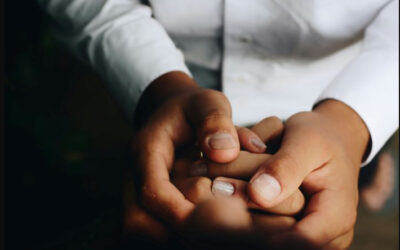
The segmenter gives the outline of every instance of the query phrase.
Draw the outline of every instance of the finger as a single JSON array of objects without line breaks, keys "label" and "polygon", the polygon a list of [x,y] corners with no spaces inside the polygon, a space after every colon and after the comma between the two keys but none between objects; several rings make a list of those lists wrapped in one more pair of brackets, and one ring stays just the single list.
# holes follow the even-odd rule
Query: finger
[{"label": "finger", "polygon": [[[237,159],[229,163],[221,164],[216,163],[212,162],[207,162],[207,170],[205,171],[209,176],[213,178],[219,176],[247,179],[248,179],[253,175],[262,163],[269,159],[272,156],[268,154],[256,154],[250,153],[246,151],[240,151],[239,156]],[[200,169],[205,166],[198,165],[200,173]]]},{"label": "finger", "polygon": [[186,245],[191,249],[243,249],[244,246],[251,248],[252,239],[251,234],[253,227],[250,214],[247,210],[245,203],[241,200],[229,198],[224,198],[220,197],[220,198],[207,201],[198,205],[190,217],[186,226],[187,231],[185,235],[188,241]]},{"label": "finger", "polygon": [[274,249],[289,249],[287,250],[296,249],[313,249],[318,250],[323,249],[330,250],[349,249],[354,235],[354,230],[352,229],[336,238],[328,243],[323,244],[315,240],[305,237],[300,234],[293,231],[297,224],[295,223],[292,227],[288,227],[289,230],[282,230],[277,234],[273,234],[267,240],[269,245]]},{"label": "finger", "polygon": [[194,126],[197,132],[199,145],[208,158],[216,162],[222,163],[234,160],[238,155],[240,148],[237,132],[232,122],[231,115],[231,107],[227,98],[220,92],[211,90],[210,90],[206,90],[191,98],[188,106],[184,108],[185,114]]},{"label": "finger", "polygon": [[295,224],[296,222],[295,218],[288,216],[271,215],[269,214],[267,215],[263,214],[253,213],[251,214],[254,228],[258,231],[261,232],[269,234],[273,233],[277,233],[290,230]]},{"label": "finger", "polygon": [[335,239],[322,248],[325,250],[335,250],[348,249],[350,246],[354,236],[354,230],[350,230],[349,232]]},{"label": "finger", "polygon": [[311,196],[310,200],[308,202],[304,217],[297,223],[293,230],[297,235],[316,246],[322,246],[331,241],[339,236],[344,234],[353,228],[356,220],[357,206],[349,201],[348,193],[352,193],[347,191],[338,192],[334,190],[325,189]]},{"label": "finger", "polygon": [[132,205],[131,209],[126,213],[124,221],[124,231],[126,236],[133,235],[139,235],[151,238],[158,241],[163,241],[167,239],[168,231],[166,227],[160,221],[156,219],[148,213],[143,209],[142,209],[136,205]]},{"label": "finger", "polygon": [[258,135],[251,130],[247,128],[241,127],[236,127],[241,147],[246,150],[253,153],[264,153],[267,147],[265,143],[258,136]]},{"label": "finger", "polygon": [[148,213],[143,209],[139,207],[135,198],[135,186],[131,178],[127,178],[131,175],[131,171],[125,171],[123,184],[124,190],[124,235],[128,240],[133,235],[138,235],[147,237],[151,239],[159,241],[163,241],[167,239],[168,232],[166,227],[161,222],[157,220]]},{"label": "finger", "polygon": [[198,204],[207,200],[213,197],[211,190],[211,186],[212,182],[209,178],[205,177],[193,177],[191,178],[187,178],[183,179],[175,180],[173,182],[176,186],[183,194],[186,198],[195,204]]},{"label": "finger", "polygon": [[[281,215],[294,216],[299,214],[303,209],[305,205],[305,198],[302,192],[298,189],[290,196],[285,200],[277,205],[267,209],[263,208],[263,210],[267,211],[273,214]],[[256,206],[254,203],[253,204]]]},{"label": "finger", "polygon": [[288,126],[284,135],[281,147],[278,152],[261,165],[257,172],[252,178],[249,185],[248,193],[252,201],[263,207],[269,207],[277,205],[297,190],[304,179],[311,171],[325,164],[330,157],[329,152],[331,151],[325,149],[324,145],[319,138],[320,136],[310,129],[299,128],[295,126],[290,127]]},{"label": "finger", "polygon": [[193,231],[214,232],[222,229],[225,230],[250,230],[252,225],[250,215],[247,211],[246,203],[242,201],[243,200],[224,197],[220,197],[217,199],[212,199],[198,205],[190,217],[187,224],[190,224],[190,229]]},{"label": "finger", "polygon": [[171,174],[171,179],[175,180],[178,179],[182,179],[190,177],[201,176],[205,176],[207,173],[207,167],[204,162],[200,160],[196,161],[192,160],[189,158],[180,158],[175,161],[174,164]]},{"label": "finger", "polygon": [[213,194],[218,197],[220,196],[225,197],[230,197],[237,198],[247,203],[250,208],[258,209],[267,212],[278,215],[286,215],[290,216],[298,214],[303,208],[305,203],[305,199],[304,196],[300,190],[298,190],[281,203],[273,207],[265,209],[260,207],[248,200],[247,193],[247,182],[235,179],[228,178],[224,177],[219,177],[214,179],[211,189]]},{"label": "finger", "polygon": [[176,224],[180,224],[187,217],[194,207],[192,203],[186,199],[182,193],[170,182],[169,171],[172,167],[174,151],[174,140],[165,129],[156,129],[151,126],[147,126],[148,130],[144,130],[138,137],[138,142],[141,146],[136,155],[138,163],[138,167],[140,167],[142,176],[141,197],[144,206],[157,215],[171,223]]},{"label": "finger", "polygon": [[270,153],[275,153],[279,147],[280,142],[282,135],[284,131],[284,126],[283,122],[277,117],[273,116],[264,119],[251,128],[252,131],[259,136],[262,141],[267,144],[267,152]]}]

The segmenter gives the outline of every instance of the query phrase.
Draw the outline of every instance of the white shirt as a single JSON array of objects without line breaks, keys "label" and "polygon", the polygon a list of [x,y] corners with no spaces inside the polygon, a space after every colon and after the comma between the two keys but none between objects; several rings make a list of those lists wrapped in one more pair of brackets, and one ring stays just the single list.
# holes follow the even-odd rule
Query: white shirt
[{"label": "white shirt", "polygon": [[399,86],[398,67],[398,31],[399,25],[398,0],[201,0],[149,0],[147,5],[138,0],[38,0],[54,22],[57,35],[79,58],[88,63],[105,79],[108,87],[127,115],[131,117],[142,92],[154,79],[168,72],[178,70],[193,76],[201,86],[216,88],[222,82],[222,90],[231,102],[234,123],[240,125],[251,125],[268,116],[275,115],[285,119],[300,111],[309,111],[319,101],[330,98],[340,100],[352,108],[361,116],[368,128],[372,139],[372,149],[367,161],[368,163],[398,127],[398,90]]}]

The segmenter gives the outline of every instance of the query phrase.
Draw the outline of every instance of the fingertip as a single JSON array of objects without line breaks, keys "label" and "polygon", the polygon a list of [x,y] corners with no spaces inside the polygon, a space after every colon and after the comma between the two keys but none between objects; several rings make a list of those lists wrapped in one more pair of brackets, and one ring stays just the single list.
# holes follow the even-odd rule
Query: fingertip
[{"label": "fingertip", "polygon": [[267,173],[262,173],[255,176],[250,182],[248,186],[248,193],[251,200],[255,203],[261,207],[266,208],[273,207],[277,202],[277,198],[281,195],[282,189],[280,182],[273,176]]},{"label": "fingertip", "polygon": [[219,197],[227,197],[232,196],[235,192],[235,187],[232,183],[220,180],[215,179],[212,184],[212,192],[214,196]]},{"label": "fingertip", "polygon": [[262,141],[258,135],[251,130],[247,128],[237,127],[237,131],[241,147],[242,147],[250,152],[255,153],[263,153],[267,150],[267,145]]},{"label": "fingertip", "polygon": [[207,136],[205,140],[205,143],[208,148],[212,150],[228,150],[233,149],[238,147],[238,145],[237,141],[234,136],[230,133],[226,132],[217,132]]},{"label": "fingertip", "polygon": [[267,145],[263,142],[257,137],[253,137],[249,139],[250,143],[251,144],[253,148],[253,152],[256,153],[264,153],[266,150],[267,149]]},{"label": "fingertip", "polygon": [[227,132],[217,132],[206,136],[203,140],[202,147],[204,152],[209,159],[217,163],[224,163],[232,161],[238,157],[240,149],[240,147],[237,136]]}]

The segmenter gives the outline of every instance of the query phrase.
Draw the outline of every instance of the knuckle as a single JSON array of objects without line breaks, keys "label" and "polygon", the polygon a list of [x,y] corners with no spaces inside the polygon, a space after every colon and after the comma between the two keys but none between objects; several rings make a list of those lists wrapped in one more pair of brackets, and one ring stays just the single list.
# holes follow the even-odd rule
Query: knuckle
[{"label": "knuckle", "polygon": [[224,163],[220,164],[216,163],[209,163],[208,166],[208,176],[212,178],[214,178],[220,176],[227,176],[230,172],[229,170],[232,163]]},{"label": "knuckle", "polygon": [[211,181],[209,178],[205,177],[198,177],[196,181],[192,190],[191,194],[192,198],[197,199],[195,200],[201,199],[207,196],[211,191]]},{"label": "knuckle", "polygon": [[304,206],[304,197],[301,193],[300,191],[297,191],[295,195],[291,198],[288,205],[290,210],[291,211],[295,214],[299,213],[303,208]]},{"label": "knuckle", "polygon": [[229,102],[227,98],[222,92],[215,90],[207,89],[201,90],[203,91],[198,92],[191,97],[191,101],[195,103],[203,103],[204,105],[204,101],[211,100],[215,99],[214,100],[218,99],[220,101],[226,103],[224,104],[229,104]]},{"label": "knuckle", "polygon": [[285,228],[289,229],[293,227],[296,223],[296,219],[292,217],[285,216],[281,219],[280,223],[283,228]]},{"label": "knuckle", "polygon": [[300,167],[301,167],[297,160],[292,156],[289,154],[287,154],[283,157],[275,158],[268,166],[268,170],[272,171],[273,174],[277,174],[279,175],[283,173],[283,171],[285,175],[290,175],[287,177],[292,177],[296,176],[296,171],[297,173]]},{"label": "knuckle", "polygon": [[227,118],[226,114],[215,108],[213,108],[204,116],[203,120],[203,124],[216,123],[220,121],[221,120],[225,120]]},{"label": "knuckle", "polygon": [[312,234],[305,232],[295,224],[292,229],[292,231],[296,237],[295,240],[296,244],[300,245],[300,249],[322,249],[323,247],[326,243],[328,243],[321,239],[314,237],[313,234]]},{"label": "knuckle", "polygon": [[147,208],[151,208],[154,204],[156,202],[157,196],[155,192],[146,185],[142,185],[144,186],[141,189],[141,197],[142,205]]},{"label": "knuckle", "polygon": [[344,243],[344,247],[341,249],[348,249],[350,247],[354,237],[354,230],[351,230],[346,238],[347,238]]},{"label": "knuckle", "polygon": [[282,120],[276,116],[272,116],[267,118],[262,121],[263,122],[270,124],[271,124],[272,127],[277,129],[279,128],[283,128],[284,125],[283,124]]},{"label": "knuckle", "polygon": [[240,135],[244,136],[248,136],[252,134],[252,131],[250,129],[243,127],[237,127],[237,130],[239,137]]},{"label": "knuckle", "polygon": [[349,212],[348,210],[347,219],[343,220],[344,224],[343,225],[343,231],[348,231],[353,229],[356,223],[357,213],[356,209],[351,209]]},{"label": "knuckle", "polygon": [[227,97],[221,92],[216,90],[208,89],[204,91],[204,94],[210,98],[220,98],[222,100],[228,101]]},{"label": "knuckle", "polygon": [[324,247],[323,249],[326,250],[342,250],[349,249],[351,245],[354,235],[354,230],[352,230],[347,233],[335,239],[325,246]]}]

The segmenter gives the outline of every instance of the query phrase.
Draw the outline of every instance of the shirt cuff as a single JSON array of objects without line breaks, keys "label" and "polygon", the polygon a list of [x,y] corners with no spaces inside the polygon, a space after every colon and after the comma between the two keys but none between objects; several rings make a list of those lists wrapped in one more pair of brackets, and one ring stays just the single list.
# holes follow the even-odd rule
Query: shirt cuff
[{"label": "shirt cuff", "polygon": [[174,71],[181,71],[191,76],[191,74],[185,63],[184,57],[182,53],[175,45],[158,22],[153,19],[147,18],[142,20],[135,20],[103,32],[103,35],[97,37],[98,41],[91,43],[93,47],[89,47],[89,56],[91,64],[100,75],[105,79],[107,87],[122,108],[124,114],[131,123],[134,111],[141,95],[150,83],[163,74]]},{"label": "shirt cuff", "polygon": [[394,60],[390,60],[394,57],[383,53],[366,53],[361,55],[338,76],[319,97],[316,102],[317,103],[327,99],[333,99],[341,101],[356,111],[363,120],[369,131],[371,140],[371,149],[367,159],[363,162],[362,167],[370,162],[398,127],[399,113],[398,101],[399,97],[398,93],[399,89],[398,68],[398,63]]}]

